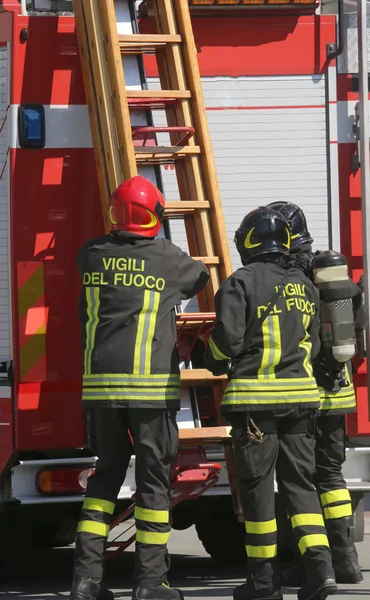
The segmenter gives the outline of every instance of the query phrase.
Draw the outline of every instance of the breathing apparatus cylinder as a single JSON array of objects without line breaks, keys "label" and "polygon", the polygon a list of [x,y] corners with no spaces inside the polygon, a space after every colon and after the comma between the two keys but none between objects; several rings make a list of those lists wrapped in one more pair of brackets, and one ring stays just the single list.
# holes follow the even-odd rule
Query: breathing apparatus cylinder
[{"label": "breathing apparatus cylinder", "polygon": [[344,364],[356,354],[356,342],[352,298],[346,258],[341,254],[330,250],[322,252],[314,257],[312,261],[312,266],[314,282],[320,292],[320,334],[323,358],[330,362],[333,358],[338,364],[339,368],[343,369],[343,374],[339,379],[343,382],[338,384],[342,387],[348,385],[344,373]]}]

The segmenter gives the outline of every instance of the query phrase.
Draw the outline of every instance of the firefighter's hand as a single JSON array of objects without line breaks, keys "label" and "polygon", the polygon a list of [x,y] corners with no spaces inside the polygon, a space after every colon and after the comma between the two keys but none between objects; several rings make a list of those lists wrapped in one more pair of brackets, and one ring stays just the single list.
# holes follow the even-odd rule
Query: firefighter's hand
[{"label": "firefighter's hand", "polygon": [[210,350],[208,348],[203,355],[204,362],[207,369],[212,372],[213,375],[218,376],[232,372],[233,368],[232,362],[230,359],[220,360],[215,360]]}]

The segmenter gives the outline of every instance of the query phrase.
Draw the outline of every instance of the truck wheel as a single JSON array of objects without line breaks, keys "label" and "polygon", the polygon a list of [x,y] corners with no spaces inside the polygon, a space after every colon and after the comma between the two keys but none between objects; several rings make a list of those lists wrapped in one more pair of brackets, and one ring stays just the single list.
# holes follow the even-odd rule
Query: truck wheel
[{"label": "truck wheel", "polygon": [[244,524],[239,522],[235,513],[234,515],[231,497],[227,496],[202,498],[197,512],[195,524],[198,537],[207,553],[216,561],[225,564],[246,564],[245,541],[245,533]]},{"label": "truck wheel", "polygon": [[46,523],[42,524],[38,523],[33,523],[32,534],[32,547],[36,548],[57,547],[61,547],[70,545],[75,541],[77,526],[77,521],[71,518],[67,518],[58,523]]}]

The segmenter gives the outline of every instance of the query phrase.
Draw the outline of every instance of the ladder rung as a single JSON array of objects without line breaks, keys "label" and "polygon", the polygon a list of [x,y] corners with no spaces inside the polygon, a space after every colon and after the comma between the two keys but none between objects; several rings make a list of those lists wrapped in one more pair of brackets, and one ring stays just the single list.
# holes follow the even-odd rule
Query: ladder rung
[{"label": "ladder rung", "polygon": [[180,35],[152,35],[133,34],[129,35],[119,35],[119,42],[121,53],[132,53],[136,54],[145,53],[153,53],[156,49],[165,47],[168,44],[177,44],[181,43],[182,39]]},{"label": "ladder rung", "polygon": [[[195,129],[193,127],[181,126],[132,126],[132,139],[136,141],[137,138],[145,144],[149,138],[149,143],[156,142],[156,133],[170,133],[185,134],[178,140],[176,145],[182,147],[186,145],[189,140],[193,137],[195,133]],[[153,144],[155,147],[156,143]]]},{"label": "ladder rung", "polygon": [[178,159],[184,158],[186,156],[197,155],[201,154],[201,148],[198,146],[186,146],[182,147],[176,146],[165,146],[151,147],[139,146],[135,147],[136,160],[139,162],[150,162],[154,164],[160,164]]},{"label": "ladder rung", "polygon": [[188,90],[180,91],[182,90],[127,90],[127,97],[130,99],[136,99],[134,98],[143,99],[149,99],[154,101],[158,100],[169,99],[191,99],[191,92]]},{"label": "ladder rung", "polygon": [[219,383],[227,379],[227,375],[215,376],[210,372],[206,369],[181,369],[180,372],[180,379],[181,383],[185,386],[211,386]]},{"label": "ladder rung", "polygon": [[165,205],[165,215],[172,218],[177,217],[181,217],[185,214],[190,214],[195,212],[198,210],[204,210],[210,208],[210,203],[207,201],[167,201]]},{"label": "ladder rung", "polygon": [[220,258],[218,257],[210,257],[204,256],[206,257],[198,256],[192,256],[193,260],[199,260],[203,262],[204,264],[209,265],[215,265],[220,264]]},{"label": "ladder rung", "polygon": [[221,426],[217,427],[206,427],[186,429],[179,429],[179,442],[181,446],[193,446],[196,444],[203,445],[212,445],[216,443],[231,443],[232,439],[230,435],[231,427],[225,426]]},{"label": "ladder rung", "polygon": [[216,317],[215,313],[202,313],[198,312],[196,313],[181,313],[176,316],[177,325],[181,327],[185,327],[189,325],[191,328],[195,324],[199,325],[199,323],[213,323]]}]

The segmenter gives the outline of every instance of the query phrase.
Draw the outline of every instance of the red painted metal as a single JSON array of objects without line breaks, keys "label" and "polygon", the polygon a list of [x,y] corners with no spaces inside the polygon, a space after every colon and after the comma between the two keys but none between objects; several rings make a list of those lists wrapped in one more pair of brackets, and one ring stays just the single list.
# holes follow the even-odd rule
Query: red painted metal
[{"label": "red painted metal", "polygon": [[[295,16],[277,16],[252,17],[247,13],[232,17],[222,18],[193,15],[192,20],[194,34],[198,52],[198,59],[201,76],[262,76],[324,73],[329,65],[336,64],[326,59],[326,45],[336,40],[335,15]],[[158,76],[156,58],[151,55],[144,55],[146,74],[149,78]],[[150,33],[149,19],[143,18],[140,21],[140,33]]]},{"label": "red painted metal", "polygon": [[[100,235],[103,228],[94,157],[92,148],[47,148],[34,152],[12,148],[10,155],[11,177],[11,230],[18,243],[12,245],[12,273],[16,275],[18,263],[37,260],[44,264],[45,288],[44,301],[48,314],[46,337],[46,376],[36,381],[19,380],[19,334],[17,298],[18,294],[17,281],[13,280],[14,381],[16,417],[15,424],[16,450],[41,450],[49,448],[76,448],[86,445],[85,417],[81,407],[81,367],[82,363],[78,317],[78,305],[80,282],[76,266],[77,249],[88,239]],[[74,20],[67,17],[17,17],[13,22],[11,103],[86,104],[74,30]],[[24,45],[19,42],[20,30],[25,27],[29,29],[29,39]]]}]

